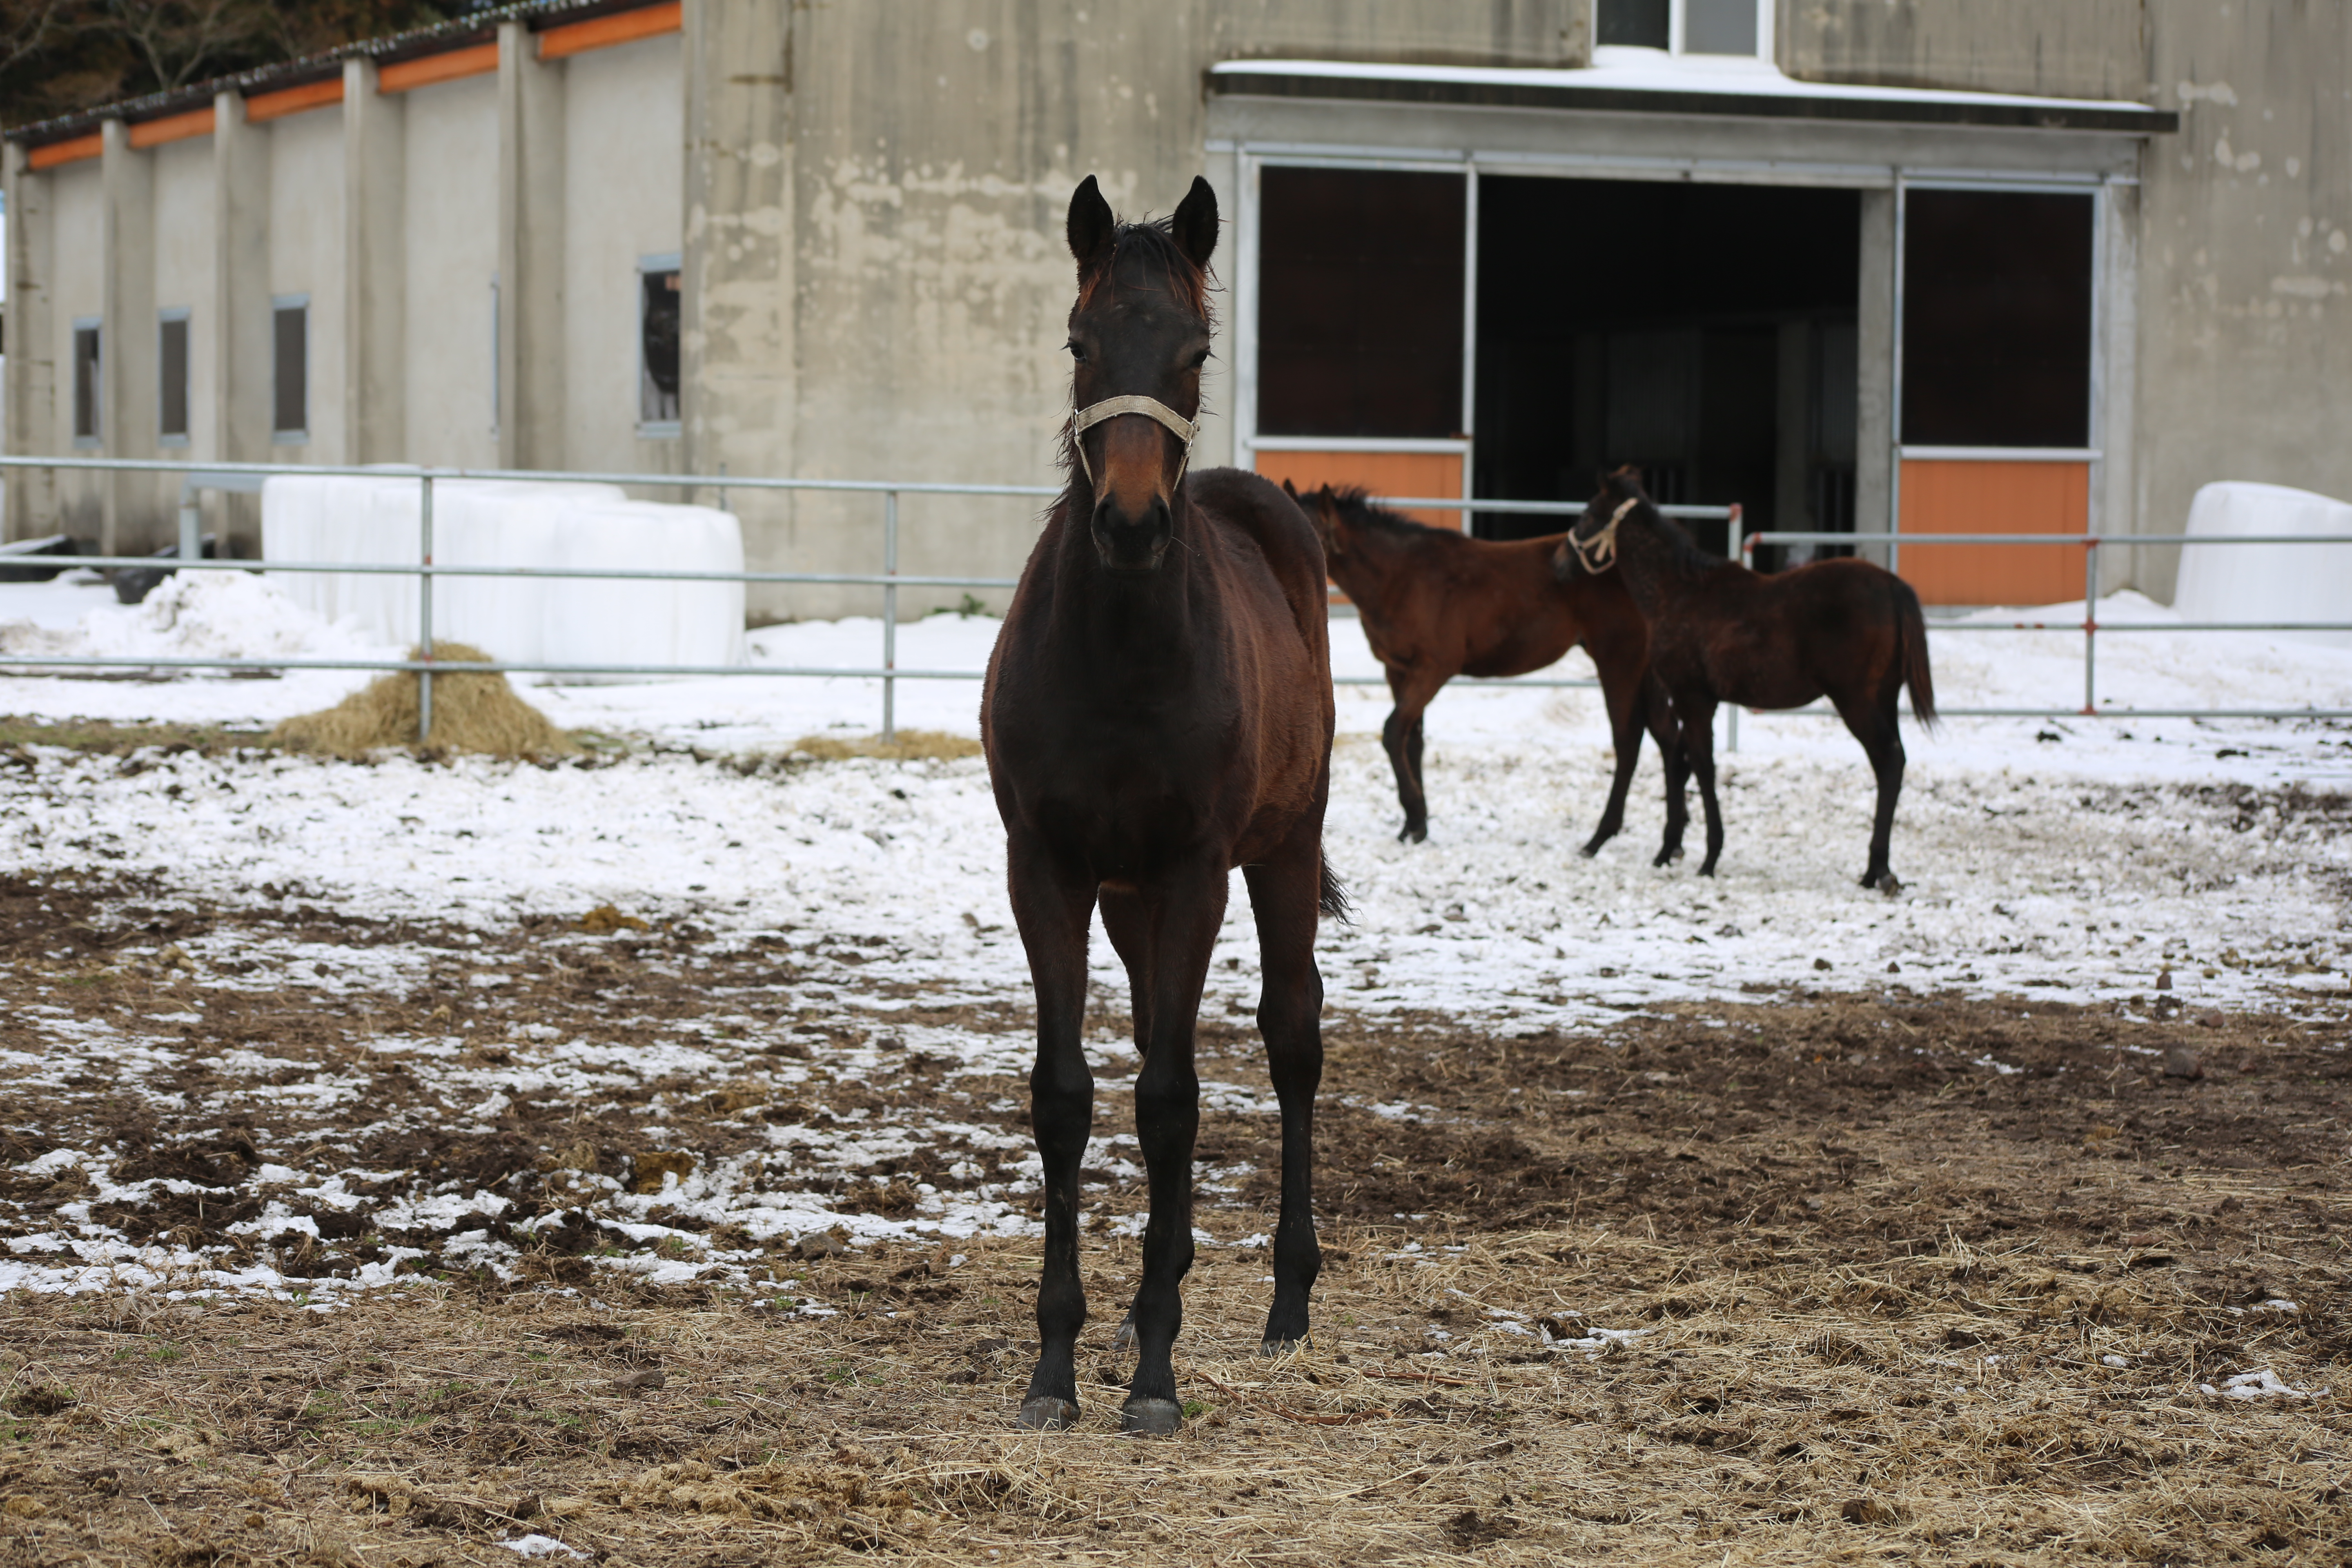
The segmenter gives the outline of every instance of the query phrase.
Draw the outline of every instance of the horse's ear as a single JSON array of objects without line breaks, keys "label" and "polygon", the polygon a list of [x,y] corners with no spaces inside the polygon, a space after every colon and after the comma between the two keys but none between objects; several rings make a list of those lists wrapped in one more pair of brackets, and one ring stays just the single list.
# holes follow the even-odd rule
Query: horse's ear
[{"label": "horse's ear", "polygon": [[1082,276],[1088,272],[1115,239],[1116,224],[1113,213],[1099,190],[1097,180],[1091,174],[1076,187],[1069,207],[1066,226],[1067,242]]},{"label": "horse's ear", "polygon": [[1293,483],[1289,479],[1286,478],[1282,482],[1282,487],[1286,493],[1295,503],[1303,504],[1299,496]]},{"label": "horse's ear", "polygon": [[1196,176],[1188,193],[1172,216],[1172,236],[1182,253],[1197,267],[1205,269],[1217,244],[1219,225],[1218,205],[1213,189],[1203,177]]}]

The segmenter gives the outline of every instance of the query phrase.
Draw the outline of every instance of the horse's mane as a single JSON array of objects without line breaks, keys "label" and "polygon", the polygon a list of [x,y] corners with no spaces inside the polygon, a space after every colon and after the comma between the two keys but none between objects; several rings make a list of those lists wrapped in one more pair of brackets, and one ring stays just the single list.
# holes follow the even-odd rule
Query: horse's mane
[{"label": "horse's mane", "polygon": [[1360,529],[1393,535],[1401,542],[1411,542],[1426,535],[1442,534],[1455,537],[1455,531],[1433,528],[1371,503],[1364,487],[1347,487],[1331,492],[1334,507]]},{"label": "horse's mane", "polygon": [[1169,279],[1172,296],[1206,321],[1213,321],[1207,272],[1182,251],[1172,236],[1173,216],[1117,225],[1112,244],[1098,261],[1081,277],[1077,300],[1081,309],[1092,303],[1096,291],[1117,279],[1122,262],[1139,260],[1160,268]]},{"label": "horse's mane", "polygon": [[[1679,522],[1660,511],[1631,470],[1621,469],[1606,477],[1602,494],[1612,500],[1633,499],[1642,503],[1633,514],[1650,522],[1667,550],[1670,565],[1683,574],[1696,574],[1726,563],[1726,559],[1705,550]],[[1604,509],[1614,510],[1613,503]]]}]

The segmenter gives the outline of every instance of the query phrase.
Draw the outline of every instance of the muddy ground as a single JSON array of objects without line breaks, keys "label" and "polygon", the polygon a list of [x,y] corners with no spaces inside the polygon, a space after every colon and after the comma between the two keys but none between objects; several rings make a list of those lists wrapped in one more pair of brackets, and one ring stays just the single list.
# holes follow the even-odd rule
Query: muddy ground
[{"label": "muddy ground", "polygon": [[[131,880],[0,879],[2,1237],[110,1237],[220,1272],[264,1266],[317,1295],[173,1297],[163,1289],[8,1296],[0,1551],[21,1562],[509,1563],[521,1538],[617,1563],[904,1560],[1376,1561],[2350,1561],[2347,1139],[2352,1085],[2345,1017],[2074,1009],[2032,1000],[1779,989],[1576,1032],[1509,1035],[1429,1017],[1329,1016],[1318,1185],[1330,1251],[1311,1349],[1273,1364],[1254,1357],[1271,1215],[1274,1125],[1246,1018],[1203,1021],[1202,1228],[1179,1363],[1194,1418],[1166,1444],[1118,1440],[1109,1331],[1137,1257],[1109,1222],[1140,1208],[1140,1182],[1114,1152],[1088,1169],[1087,1427],[1047,1439],[1007,1429],[1025,1368],[1035,1244],[1013,1236],[841,1240],[756,1223],[781,1188],[844,1212],[909,1220],[964,1199],[1029,1210],[1017,1006],[845,1013],[834,999],[861,954],[836,932],[742,940],[593,912],[491,932],[344,918],[268,888],[233,906]],[[619,1053],[571,1091],[494,1093],[583,1034]],[[677,1179],[725,1167],[746,1207],[698,1215]],[[1009,1041],[983,1060],[925,1049],[926,1030]],[[1098,1131],[1127,1125],[1125,1093],[1104,1092]],[[704,1068],[646,1071],[685,1043]],[[353,1203],[304,1200],[332,1174]]]}]

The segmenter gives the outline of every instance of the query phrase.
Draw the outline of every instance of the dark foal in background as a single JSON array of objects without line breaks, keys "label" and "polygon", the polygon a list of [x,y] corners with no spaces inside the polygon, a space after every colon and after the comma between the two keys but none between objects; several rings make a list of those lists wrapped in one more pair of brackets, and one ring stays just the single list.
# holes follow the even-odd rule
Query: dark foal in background
[{"label": "dark foal in background", "polygon": [[1312,952],[1319,915],[1340,906],[1320,855],[1334,718],[1322,551],[1306,517],[1270,482],[1230,468],[1185,475],[1211,334],[1205,269],[1218,236],[1214,193],[1200,179],[1168,222],[1118,225],[1091,176],[1074,194],[1066,226],[1080,286],[1069,324],[1075,367],[1068,487],[1051,510],[994,644],[981,708],[983,742],[1007,842],[1010,899],[1034,976],[1039,1044],[1032,1080],[1034,1131],[1044,1166],[1045,1244],[1037,1310],[1041,1351],[1019,1417],[1025,1426],[1060,1428],[1078,1418],[1073,1348],[1087,1314],[1077,1261],[1078,1172],[1092,1127],[1093,1080],[1082,1046],[1089,922],[1096,907],[1129,977],[1139,1068],[1135,1115],[1150,1194],[1141,1279],[1129,1313],[1139,1360],[1121,1424],[1128,1432],[1172,1433],[1181,1415],[1170,1352],[1181,1321],[1180,1285],[1192,1260],[1192,1160],[1198,1121],[1195,1020],[1234,868],[1243,868],[1262,945],[1261,1027],[1282,1115],[1281,1203],[1265,1345],[1270,1352],[1303,1339],[1319,1258],[1310,1205],[1312,1107],[1321,1071],[1321,982]]},{"label": "dark foal in background", "polygon": [[1838,558],[1766,576],[1707,553],[1654,509],[1630,468],[1610,475],[1554,558],[1562,575],[1619,575],[1650,624],[1650,665],[1674,703],[1685,756],[1701,786],[1707,849],[1699,874],[1712,875],[1722,849],[1723,831],[1715,784],[1712,720],[1720,701],[1763,710],[1796,708],[1825,695],[1868,755],[1877,784],[1876,810],[1863,886],[1900,890],[1888,862],[1891,831],[1906,758],[1898,731],[1898,697],[1907,682],[1915,715],[1931,728],[1936,718],[1924,621],[1916,595],[1902,579],[1869,562]]},{"label": "dark foal in background", "polygon": [[1559,577],[1552,563],[1561,535],[1503,542],[1475,540],[1455,530],[1427,527],[1367,501],[1361,490],[1325,488],[1299,500],[1321,539],[1330,576],[1356,605],[1370,645],[1383,666],[1395,705],[1382,733],[1406,818],[1399,839],[1419,842],[1426,838],[1427,806],[1423,777],[1423,715],[1434,696],[1456,675],[1508,678],[1550,666],[1581,641],[1598,671],[1615,749],[1615,774],[1601,822],[1582,851],[1590,857],[1620,830],[1645,726],[1655,738],[1668,772],[1666,834],[1657,862],[1664,865],[1679,846],[1687,815],[1679,784],[1679,747],[1670,705],[1647,675],[1649,629],[1622,581],[1612,574]]}]

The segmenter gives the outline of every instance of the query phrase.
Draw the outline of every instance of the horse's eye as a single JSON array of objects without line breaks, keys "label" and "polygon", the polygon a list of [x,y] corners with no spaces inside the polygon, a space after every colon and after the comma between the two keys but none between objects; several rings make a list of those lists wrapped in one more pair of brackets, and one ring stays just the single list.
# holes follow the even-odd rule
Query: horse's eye
[{"label": "horse's eye", "polygon": [[1087,356],[1083,347],[1074,340],[1066,343],[1066,347],[1072,355],[1075,362],[1081,363],[1086,363]]},{"label": "horse's eye", "polygon": [[1192,357],[1187,368],[1192,371],[1198,371],[1202,368],[1210,355],[1210,351],[1205,347]]}]

